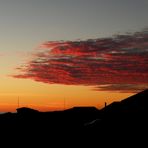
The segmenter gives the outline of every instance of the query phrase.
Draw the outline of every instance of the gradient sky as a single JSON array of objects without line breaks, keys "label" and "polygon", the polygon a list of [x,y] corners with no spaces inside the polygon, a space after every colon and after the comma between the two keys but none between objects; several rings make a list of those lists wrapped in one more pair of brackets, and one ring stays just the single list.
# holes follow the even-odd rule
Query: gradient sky
[{"label": "gradient sky", "polygon": [[[18,95],[20,98],[20,106],[27,106],[42,110],[48,110],[63,109],[63,103],[66,99],[66,106],[70,107],[78,105],[89,105],[98,107],[102,107],[105,101],[109,103],[116,100],[120,100],[131,95],[140,88],[144,88],[148,87],[147,70],[148,41],[148,30],[142,30],[148,26],[148,21],[147,17],[148,11],[148,0],[0,0],[0,7],[0,68],[0,111],[16,111]],[[106,66],[104,71],[109,71],[116,73],[122,69],[124,74],[126,73],[129,77],[122,76],[121,79],[129,81],[131,84],[124,83],[121,80],[115,83],[114,79],[114,75],[106,76],[103,74],[102,86],[97,86],[101,79],[97,79],[94,84],[95,77],[91,76],[93,70],[95,70],[95,76],[100,77],[96,71],[96,68],[94,58],[100,58],[97,54],[101,54],[101,58],[106,60],[111,60],[111,66],[116,62],[116,67],[110,66]],[[47,71],[55,70],[51,73],[47,73],[52,79],[48,77],[48,81],[43,80],[44,74],[40,75],[33,69],[39,69],[38,65],[32,66],[33,62],[31,61],[39,62],[37,61],[42,60],[40,64],[48,64],[50,63],[54,67],[48,67]],[[61,73],[57,71],[57,67],[62,65],[60,59],[64,59],[68,56],[76,56],[76,58],[72,58],[68,61],[64,60],[64,64],[72,64],[79,67],[79,69],[75,69],[75,71],[63,68]],[[67,72],[65,76],[73,75],[76,73],[81,74],[81,76],[77,75],[71,80],[65,78],[66,82],[61,80],[64,76],[63,71]],[[121,34],[125,35],[128,31],[132,33],[128,36],[124,36],[123,39],[120,35],[113,38],[114,35]],[[86,61],[94,66],[88,73]],[[64,49],[66,43],[68,46],[68,52],[62,52],[61,45]],[[105,46],[108,48],[102,51],[103,53],[97,50]],[[122,59],[120,65],[122,68],[117,67],[117,61]],[[93,48],[94,52],[88,53],[88,47]],[[74,44],[78,44],[78,48],[76,53]],[[55,41],[56,45],[52,46],[50,41]],[[58,81],[53,78],[54,72],[58,79]],[[78,61],[82,63],[82,65],[75,65]],[[35,77],[30,76],[30,70]],[[42,59],[50,60],[46,63]],[[115,40],[115,39],[119,41],[120,47]],[[85,45],[86,52],[82,51]],[[91,43],[86,39],[92,39]],[[47,56],[38,54],[41,52]],[[21,67],[25,64],[25,70]],[[138,75],[134,75],[137,71],[139,71]],[[81,73],[80,68],[85,71]],[[89,77],[87,82],[85,76]],[[132,45],[128,43],[132,40]],[[128,63],[128,59],[130,64],[126,64],[125,61]],[[112,46],[117,48],[113,50]],[[102,47],[101,40],[104,44]],[[20,72],[15,69],[19,68]],[[139,32],[138,36],[135,32]],[[121,51],[119,55],[118,49]],[[132,79],[136,79],[136,83]],[[127,87],[131,91],[126,90]],[[25,74],[20,73],[23,71]],[[82,76],[83,78],[78,82],[79,81]],[[49,53],[50,50],[52,54]]]}]

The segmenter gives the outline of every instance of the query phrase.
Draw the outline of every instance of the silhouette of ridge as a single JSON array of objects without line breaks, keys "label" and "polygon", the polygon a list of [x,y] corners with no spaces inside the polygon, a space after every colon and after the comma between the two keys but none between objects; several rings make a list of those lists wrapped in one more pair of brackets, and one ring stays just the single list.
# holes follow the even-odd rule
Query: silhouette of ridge
[{"label": "silhouette of ridge", "polygon": [[80,111],[85,112],[97,112],[100,110],[93,106],[77,106],[66,110],[64,111],[69,111],[82,112]]},{"label": "silhouette of ridge", "polygon": [[118,102],[114,102],[102,109],[103,112],[113,113],[118,112],[118,113],[120,112],[124,113],[123,112],[127,113],[125,112],[129,113],[133,112],[134,113],[145,113],[147,111],[148,107],[148,89],[146,90],[145,90],[141,92],[127,98]]},{"label": "silhouette of ridge", "polygon": [[123,100],[118,102],[114,102],[104,108],[100,110],[94,107],[89,106],[85,107],[74,107],[70,109],[67,109],[63,111],[45,112],[40,112],[36,110],[30,108],[24,107],[17,109],[17,113],[6,113],[0,115],[0,124],[1,136],[3,132],[8,135],[11,133],[17,133],[18,136],[25,139],[30,136],[31,140],[32,138],[46,139],[57,139],[57,135],[60,135],[59,140],[61,137],[68,138],[72,137],[75,139],[79,138],[84,140],[85,143],[92,139],[96,139],[97,144],[99,139],[101,143],[101,139],[109,140],[113,135],[116,135],[116,140],[118,137],[126,139],[121,136],[126,134],[126,138],[129,137],[129,139],[138,137],[137,132],[142,138],[143,133],[147,128],[147,122],[148,96],[148,89],[139,93],[129,97]]},{"label": "silhouette of ridge", "polygon": [[20,107],[22,108],[18,108],[16,109],[18,114],[27,114],[38,113],[40,111],[37,111],[37,110],[26,107]]}]

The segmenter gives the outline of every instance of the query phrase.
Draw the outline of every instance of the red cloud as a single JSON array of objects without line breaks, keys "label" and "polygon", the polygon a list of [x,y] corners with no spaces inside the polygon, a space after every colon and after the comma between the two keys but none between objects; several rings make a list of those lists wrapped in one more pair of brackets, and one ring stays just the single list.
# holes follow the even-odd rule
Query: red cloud
[{"label": "red cloud", "polygon": [[[148,30],[143,31],[128,35],[121,35],[115,36],[111,38],[94,39],[83,41],[65,41],[47,42],[41,45],[39,49],[35,54],[33,59],[25,65],[25,67],[19,69],[21,73],[13,77],[20,78],[29,78],[38,81],[51,84],[53,83],[71,85],[87,85],[100,87],[100,89],[107,90],[123,90],[124,92],[123,86],[128,88],[130,90],[138,90],[144,88],[139,86],[143,85],[146,87],[148,86]],[[113,86],[113,88],[109,87],[102,87],[102,85],[107,86],[105,85]]]}]

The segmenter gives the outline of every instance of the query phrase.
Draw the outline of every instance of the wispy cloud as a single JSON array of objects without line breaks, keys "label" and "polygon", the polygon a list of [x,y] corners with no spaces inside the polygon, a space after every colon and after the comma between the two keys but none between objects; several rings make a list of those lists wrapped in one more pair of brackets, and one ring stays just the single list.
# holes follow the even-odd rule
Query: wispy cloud
[{"label": "wispy cloud", "polygon": [[42,82],[51,84],[56,83],[56,84],[77,85],[86,85],[93,86],[102,90],[133,91],[138,91],[147,88],[148,84],[148,29],[143,30],[143,31],[130,34],[118,35],[111,37],[107,38],[91,39],[84,41],[49,41],[42,44],[36,52],[32,60],[28,62],[25,66],[19,67],[20,73],[13,77],[20,78],[27,78]]},{"label": "wispy cloud", "polygon": [[103,85],[101,87],[101,85],[96,87],[96,88],[93,89],[96,90],[103,91],[101,90],[106,91],[117,91],[127,93],[133,92],[136,93],[138,91],[144,90],[148,88],[148,84],[137,84],[139,85],[131,84],[111,84],[107,85]]}]

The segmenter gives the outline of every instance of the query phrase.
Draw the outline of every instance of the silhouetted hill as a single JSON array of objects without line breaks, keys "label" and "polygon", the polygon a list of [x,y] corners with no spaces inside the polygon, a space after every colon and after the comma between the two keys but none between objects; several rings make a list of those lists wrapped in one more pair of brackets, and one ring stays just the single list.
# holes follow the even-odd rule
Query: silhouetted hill
[{"label": "silhouetted hill", "polygon": [[79,138],[82,143],[83,140],[85,144],[90,141],[90,139],[100,144],[103,140],[108,140],[115,135],[115,140],[124,138],[125,143],[125,137],[122,136],[126,134],[126,138],[128,138],[131,140],[131,137],[138,138],[138,139],[146,134],[147,134],[147,121],[148,115],[147,117],[148,101],[148,89],[137,94],[127,98],[119,102],[114,102],[104,108],[101,111],[94,107],[76,107],[62,111],[46,112],[40,112],[36,110],[24,107],[17,109],[17,113],[6,113],[0,115],[0,127],[1,135],[10,135],[15,132],[19,137],[26,139],[27,137],[42,140],[46,139],[51,142],[54,139],[58,140],[61,138],[70,139],[75,141]]},{"label": "silhouetted hill", "polygon": [[28,115],[38,113],[40,112],[38,111],[37,110],[25,107],[21,107],[23,108],[18,108],[17,111],[17,113],[23,116],[24,115]]},{"label": "silhouetted hill", "polygon": [[136,113],[140,114],[138,113],[145,114],[148,110],[148,90],[145,90],[141,92],[125,99],[119,102],[114,102],[102,109],[102,111],[106,113],[107,114],[111,114],[109,115],[114,114],[112,115],[121,113],[123,114],[124,113],[132,114]]},{"label": "silhouetted hill", "polygon": [[92,113],[100,111],[95,107],[91,106],[80,106],[78,107],[74,107],[66,110],[64,111],[68,111],[81,112],[92,112]]},{"label": "silhouetted hill", "polygon": [[[127,98],[119,102],[114,102],[104,108],[99,112],[101,112],[101,116],[92,121],[92,124],[87,124],[86,129],[86,130],[89,135],[98,135],[99,133],[99,138],[102,139],[102,138],[107,141],[111,139],[114,140],[115,143],[119,143],[120,140],[119,148],[121,143],[125,143],[129,146],[129,143],[133,145],[139,143],[144,144],[148,142],[143,139],[145,139],[148,131],[148,121],[147,123],[148,115],[148,111],[147,113],[148,105],[148,89],[137,94]],[[93,136],[93,139],[97,137]]]}]

